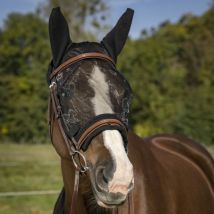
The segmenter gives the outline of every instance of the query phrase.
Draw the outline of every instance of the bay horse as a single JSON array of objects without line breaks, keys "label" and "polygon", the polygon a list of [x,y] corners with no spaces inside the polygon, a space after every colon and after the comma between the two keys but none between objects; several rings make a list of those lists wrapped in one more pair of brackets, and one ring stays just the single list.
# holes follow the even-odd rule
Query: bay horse
[{"label": "bay horse", "polygon": [[67,23],[59,8],[54,8],[49,18],[49,30],[52,53],[52,60],[50,64],[47,77],[50,88],[49,111],[49,127],[52,143],[61,159],[61,166],[64,186],[54,207],[54,214],[89,214],[101,213],[140,214],[214,214],[214,160],[204,147],[183,136],[166,134],[162,134],[142,139],[128,129],[128,119],[129,107],[132,95],[131,89],[126,79],[116,68],[116,60],[126,41],[133,17],[133,10],[129,9],[122,15],[116,25],[103,39],[100,43],[90,42],[75,43],[71,41]]}]

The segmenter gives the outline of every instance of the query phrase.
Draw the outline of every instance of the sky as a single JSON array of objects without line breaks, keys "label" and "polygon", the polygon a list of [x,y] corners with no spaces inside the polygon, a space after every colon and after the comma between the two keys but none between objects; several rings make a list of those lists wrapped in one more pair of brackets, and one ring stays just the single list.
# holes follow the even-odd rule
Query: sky
[{"label": "sky", "polygon": [[[196,15],[200,15],[204,12],[209,8],[209,0],[106,0],[110,7],[109,15],[110,16],[106,18],[109,20],[109,24],[113,25],[124,11],[129,7],[135,10],[135,14],[133,19],[133,23],[131,28],[130,35],[133,38],[137,38],[140,34],[141,30],[145,28],[148,29],[152,27],[157,27],[161,23],[166,20],[170,20],[171,22],[175,22],[185,13],[191,12]],[[13,11],[25,13],[27,12],[34,11],[37,6],[43,0],[0,0],[0,26],[4,25],[3,24],[3,20],[6,18],[7,14]]]}]

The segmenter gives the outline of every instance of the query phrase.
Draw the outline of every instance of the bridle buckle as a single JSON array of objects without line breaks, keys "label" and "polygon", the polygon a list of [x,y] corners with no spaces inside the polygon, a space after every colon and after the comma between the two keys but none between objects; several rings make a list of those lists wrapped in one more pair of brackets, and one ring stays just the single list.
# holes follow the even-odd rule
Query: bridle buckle
[{"label": "bridle buckle", "polygon": [[[82,173],[84,173],[90,168],[87,166],[87,162],[85,157],[80,151],[76,150],[71,154],[71,157],[75,168]],[[77,158],[78,160],[78,161],[76,160]],[[76,159],[75,157],[76,155]]]},{"label": "bridle buckle", "polygon": [[55,84],[56,86],[56,82],[54,80],[49,86],[50,90]]}]

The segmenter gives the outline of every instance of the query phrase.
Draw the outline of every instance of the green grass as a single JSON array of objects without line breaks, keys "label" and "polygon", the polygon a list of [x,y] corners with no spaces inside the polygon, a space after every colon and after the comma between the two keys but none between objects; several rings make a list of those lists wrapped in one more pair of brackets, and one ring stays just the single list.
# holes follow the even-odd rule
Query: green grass
[{"label": "green grass", "polygon": [[[0,144],[0,192],[17,192],[22,191],[45,190],[60,190],[62,186],[62,181],[60,169],[60,162],[59,158],[51,145],[29,145],[23,144],[19,145],[15,144]],[[29,214],[33,213],[38,214],[43,214],[52,213],[53,207],[58,195],[54,193],[54,195],[17,196],[9,197],[0,197],[0,214]]]}]

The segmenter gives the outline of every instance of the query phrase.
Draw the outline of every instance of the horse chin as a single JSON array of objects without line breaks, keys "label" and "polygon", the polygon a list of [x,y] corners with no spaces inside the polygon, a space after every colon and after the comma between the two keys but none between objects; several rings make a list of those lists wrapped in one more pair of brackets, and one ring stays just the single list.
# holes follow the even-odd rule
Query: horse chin
[{"label": "horse chin", "polygon": [[98,205],[101,207],[106,208],[114,208],[121,205],[126,201],[124,200],[117,201],[119,200],[115,201],[108,201],[110,200],[106,201],[99,199],[101,198],[95,197]]},{"label": "horse chin", "polygon": [[108,205],[98,199],[97,202],[97,203],[100,207],[107,208],[113,208],[116,206],[114,205]]},{"label": "horse chin", "polygon": [[95,189],[93,189],[94,195],[98,205],[101,207],[108,208],[114,208],[121,205],[125,202],[126,198],[126,196],[122,196],[121,198],[121,196],[117,197],[113,196],[109,193],[103,193],[99,192]]}]

